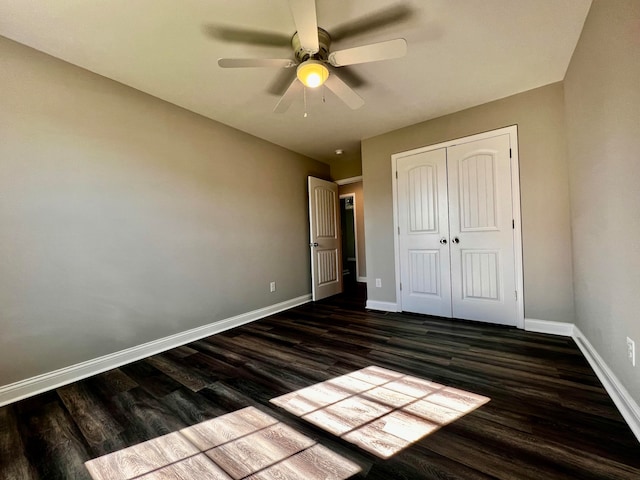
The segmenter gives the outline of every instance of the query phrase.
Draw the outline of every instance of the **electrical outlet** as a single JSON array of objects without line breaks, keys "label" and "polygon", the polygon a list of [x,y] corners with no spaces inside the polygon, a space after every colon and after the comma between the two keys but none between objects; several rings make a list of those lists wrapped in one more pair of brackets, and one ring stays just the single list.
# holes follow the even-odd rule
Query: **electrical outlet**
[{"label": "electrical outlet", "polygon": [[277,282],[273,281],[271,282],[270,283],[270,292],[272,293],[276,291],[276,283]]},{"label": "electrical outlet", "polygon": [[381,280],[380,278],[376,278],[375,281],[375,285],[377,288],[381,288],[382,284],[381,286]]},{"label": "electrical outlet", "polygon": [[635,368],[635,343],[631,338],[627,337],[626,339],[627,343],[627,356],[629,360]]}]

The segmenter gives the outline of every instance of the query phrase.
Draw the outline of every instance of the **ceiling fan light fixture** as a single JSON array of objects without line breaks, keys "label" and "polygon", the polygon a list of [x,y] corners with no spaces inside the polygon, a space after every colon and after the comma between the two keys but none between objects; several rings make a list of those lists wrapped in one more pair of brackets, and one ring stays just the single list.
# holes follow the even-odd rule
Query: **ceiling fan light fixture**
[{"label": "ceiling fan light fixture", "polygon": [[324,84],[329,75],[329,70],[322,62],[315,60],[306,60],[297,67],[297,78],[307,87],[312,88],[316,88]]}]

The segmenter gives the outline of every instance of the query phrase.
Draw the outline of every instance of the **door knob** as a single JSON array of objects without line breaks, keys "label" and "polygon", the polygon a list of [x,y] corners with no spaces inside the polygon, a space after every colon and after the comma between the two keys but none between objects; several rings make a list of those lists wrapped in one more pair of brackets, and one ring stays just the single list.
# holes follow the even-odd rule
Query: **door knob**
[{"label": "door knob", "polygon": [[442,237],[439,242],[440,244],[445,245],[447,244],[447,239],[444,237]]},{"label": "door knob", "polygon": [[460,241],[458,237],[454,237],[452,240],[453,243],[458,244]]},{"label": "door knob", "polygon": [[317,247],[320,245],[316,242],[312,243],[310,243],[310,246],[313,247]]}]

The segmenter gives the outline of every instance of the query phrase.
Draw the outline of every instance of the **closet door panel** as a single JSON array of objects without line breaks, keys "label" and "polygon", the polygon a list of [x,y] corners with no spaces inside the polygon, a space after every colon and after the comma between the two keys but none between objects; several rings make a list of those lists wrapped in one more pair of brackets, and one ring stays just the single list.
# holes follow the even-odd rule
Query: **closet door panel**
[{"label": "closet door panel", "polygon": [[399,158],[397,163],[398,183],[398,215],[402,309],[405,311],[451,317],[451,311],[448,215],[447,208],[447,179],[446,150],[440,149]]},{"label": "closet door panel", "polygon": [[451,243],[451,272],[452,316],[460,318],[512,325],[516,324],[515,269],[512,216],[511,168],[509,152],[510,144],[509,134],[462,144],[447,148],[448,166],[449,215]]}]

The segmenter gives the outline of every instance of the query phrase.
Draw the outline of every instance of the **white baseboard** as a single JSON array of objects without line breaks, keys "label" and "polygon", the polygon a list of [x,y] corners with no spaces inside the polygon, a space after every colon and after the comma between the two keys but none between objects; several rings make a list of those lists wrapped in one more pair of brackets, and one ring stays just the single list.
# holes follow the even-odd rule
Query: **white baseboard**
[{"label": "white baseboard", "polygon": [[640,441],[640,408],[638,405],[618,379],[588,340],[582,333],[576,325],[573,334],[574,340],[603,385],[616,406],[638,440]]},{"label": "white baseboard", "polygon": [[383,302],[379,301],[367,300],[366,305],[367,309],[383,311],[392,312],[399,312],[397,303],[393,302]]},{"label": "white baseboard", "polygon": [[572,336],[574,331],[574,324],[570,323],[553,321],[525,318],[524,323],[524,327],[525,331],[563,336]]},{"label": "white baseboard", "polygon": [[365,283],[367,282],[367,277],[363,276],[358,276],[357,279],[358,282]]},{"label": "white baseboard", "polygon": [[53,389],[168,350],[224,331],[312,301],[310,295],[305,295],[290,300],[222,320],[110,354],[0,387],[0,407],[31,396]]}]

